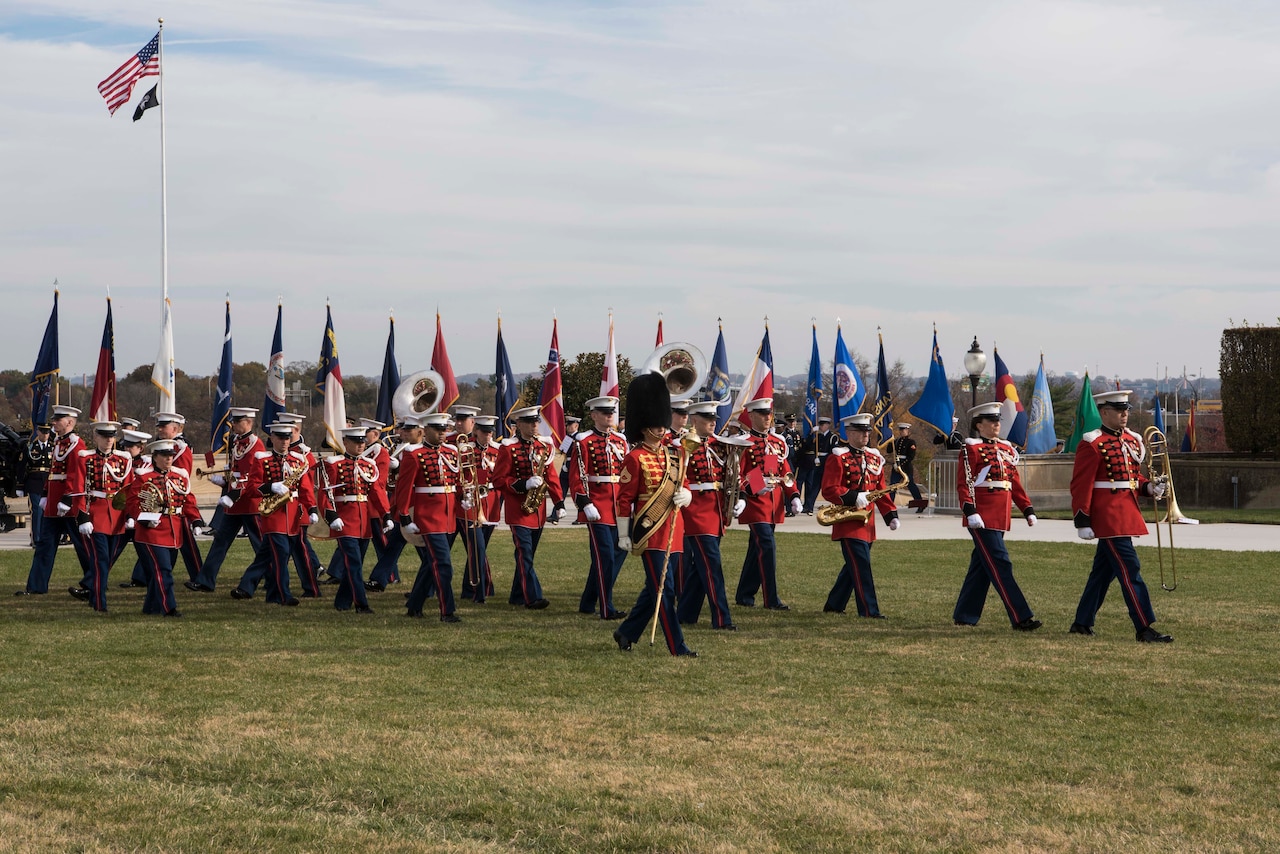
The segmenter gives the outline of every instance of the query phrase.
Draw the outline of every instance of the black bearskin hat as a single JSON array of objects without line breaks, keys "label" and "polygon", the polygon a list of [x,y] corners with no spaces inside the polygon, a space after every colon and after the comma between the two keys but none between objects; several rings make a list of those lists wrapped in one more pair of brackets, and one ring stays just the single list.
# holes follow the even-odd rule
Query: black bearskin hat
[{"label": "black bearskin hat", "polygon": [[626,397],[626,415],[625,434],[628,441],[633,445],[639,445],[644,439],[645,429],[659,427],[666,428],[670,426],[671,418],[671,399],[666,380],[662,375],[650,372],[635,377],[628,386]]}]

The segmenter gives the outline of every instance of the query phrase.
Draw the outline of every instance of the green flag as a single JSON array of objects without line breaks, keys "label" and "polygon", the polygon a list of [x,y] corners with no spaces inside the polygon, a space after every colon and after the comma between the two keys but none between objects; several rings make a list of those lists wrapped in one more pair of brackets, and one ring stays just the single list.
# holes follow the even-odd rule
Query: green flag
[{"label": "green flag", "polygon": [[1076,409],[1073,430],[1064,447],[1064,453],[1074,454],[1076,448],[1085,433],[1098,429],[1102,426],[1099,412],[1096,404],[1092,396],[1090,378],[1086,370],[1080,397]]}]

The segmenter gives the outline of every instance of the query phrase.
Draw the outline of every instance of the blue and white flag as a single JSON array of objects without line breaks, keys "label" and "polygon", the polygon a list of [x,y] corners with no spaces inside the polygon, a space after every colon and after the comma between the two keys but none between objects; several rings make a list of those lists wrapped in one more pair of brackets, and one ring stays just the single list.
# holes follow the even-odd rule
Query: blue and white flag
[{"label": "blue and white flag", "polygon": [[817,427],[818,411],[823,392],[822,383],[822,368],[816,333],[816,322],[812,331],[812,348],[807,383],[807,390],[803,416],[802,437],[808,439],[811,434]]},{"label": "blue and white flag", "polygon": [[326,305],[326,322],[315,382],[315,388],[324,398],[322,409],[324,423],[326,430],[326,437],[322,445],[327,444],[340,454],[343,449],[341,431],[347,427],[344,394],[336,338],[331,315],[331,309]]},{"label": "blue and white flag", "polygon": [[394,316],[390,320],[389,330],[374,419],[387,426],[381,429],[384,436],[394,430],[396,418],[394,413],[393,402],[394,394],[401,381],[398,365],[395,355],[395,341]]},{"label": "blue and white flag", "polygon": [[728,373],[727,353],[721,323],[708,375],[707,390],[710,399],[720,402],[717,411],[716,432],[722,430],[732,414],[733,404],[731,397],[730,379]]},{"label": "blue and white flag", "polygon": [[950,435],[953,427],[954,406],[942,359],[937,343],[936,327],[933,336],[930,370],[925,386],[919,399],[907,410],[919,420],[932,426],[944,435]]},{"label": "blue and white flag", "polygon": [[866,390],[856,365],[843,339],[841,327],[838,323],[833,369],[832,414],[835,425],[841,438],[847,438],[844,427],[841,423],[842,419],[859,412],[866,395]]},{"label": "blue and white flag", "polygon": [[233,383],[233,364],[230,306],[229,298],[226,302],[224,339],[218,377],[218,382],[213,401],[211,424],[211,439],[206,463],[213,466],[212,455],[226,451],[230,434],[230,413]]},{"label": "blue and white flag", "polygon": [[1042,354],[1034,386],[1028,420],[1025,452],[1029,454],[1052,453],[1056,447],[1057,440],[1056,436],[1053,406],[1050,391],[1044,371],[1043,356]]},{"label": "blue and white flag", "polygon": [[48,415],[54,384],[60,369],[58,327],[58,291],[55,290],[53,309],[50,316],[29,384],[32,390],[32,411],[31,416],[33,432],[38,425],[48,425]]},{"label": "blue and white flag", "polygon": [[1153,426],[1163,434],[1166,434],[1166,424],[1163,409],[1158,393],[1153,399]]},{"label": "blue and white flag", "polygon": [[286,410],[284,359],[282,341],[282,306],[278,305],[276,323],[266,375],[266,389],[260,422],[264,430],[276,421],[279,413]]},{"label": "blue and white flag", "polygon": [[498,322],[495,367],[495,410],[498,420],[496,427],[496,436],[500,439],[514,434],[514,429],[508,423],[512,412],[518,405],[519,396],[502,333],[501,321],[499,317]]},{"label": "blue and white flag", "polygon": [[873,417],[873,422],[879,427],[879,439],[876,447],[882,447],[894,441],[892,410],[893,399],[889,381],[883,345],[883,337],[878,332],[879,344],[879,350],[877,370],[877,395],[874,403],[870,410]]}]

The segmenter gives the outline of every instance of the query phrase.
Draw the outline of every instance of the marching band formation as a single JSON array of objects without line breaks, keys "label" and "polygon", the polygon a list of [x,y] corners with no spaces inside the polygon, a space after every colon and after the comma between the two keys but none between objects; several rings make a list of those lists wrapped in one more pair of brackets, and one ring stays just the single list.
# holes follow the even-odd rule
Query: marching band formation
[{"label": "marching band formation", "polygon": [[[178,413],[157,413],[154,436],[141,431],[137,422],[94,421],[88,443],[77,434],[78,409],[55,405],[28,445],[28,471],[43,481],[43,496],[31,490],[34,552],[23,596],[47,594],[60,539],[70,538],[83,573],[69,594],[107,612],[110,571],[132,540],[137,559],[127,586],[146,586],[142,612],[179,618],[172,573],[181,553],[190,592],[214,593],[230,544],[243,532],[255,555],[229,594],[238,601],[254,598],[262,584],[266,602],[290,607],[321,595],[322,573],[327,572],[336,610],[372,613],[368,595],[400,582],[399,557],[412,545],[420,567],[405,599],[406,615],[420,618],[433,597],[442,622],[457,623],[452,546],[461,537],[465,553],[459,596],[480,604],[495,593],[488,548],[500,519],[510,528],[515,562],[508,603],[535,611],[549,607],[535,566],[541,533],[572,509],[587,530],[589,567],[578,610],[618,624],[612,636],[621,651],[661,629],[671,656],[694,656],[681,627],[697,624],[705,604],[712,630],[735,631],[719,545],[727,527],[735,523],[749,528],[749,545],[733,595],[733,606],[789,611],[780,594],[774,533],[786,516],[810,510],[817,484],[801,493],[768,397],[746,405],[748,427],[715,432],[717,401],[692,401],[702,384],[691,382],[684,363],[664,358],[665,371],[646,367],[627,390],[626,435],[617,430],[618,397],[603,396],[587,401],[589,427],[569,435],[560,447],[539,432],[539,406],[513,410],[514,437],[494,440],[498,418],[464,405],[445,413],[418,399],[397,407],[396,441],[383,440],[385,425],[366,418],[341,431],[341,452],[319,457],[300,441],[302,416],[284,413],[264,428],[267,445],[254,432],[257,409],[233,408],[226,468],[195,471]],[[1127,427],[1129,391],[1094,394],[1104,426],[1084,437],[1076,451],[1071,493],[1076,528],[1083,539],[1098,539],[1097,553],[1069,633],[1090,635],[1112,579],[1116,579],[1141,642],[1170,642],[1159,630],[1131,538],[1148,532],[1136,498],[1164,496],[1164,478],[1144,475],[1145,443]],[[993,587],[1015,631],[1041,628],[1016,581],[1004,540],[1015,505],[1029,526],[1038,520],[1019,477],[1017,449],[999,436],[1000,406],[989,402],[969,410],[971,436],[961,448],[956,488],[974,550],[952,614],[956,626],[975,626]],[[893,492],[915,486],[893,453],[888,459],[871,441],[872,415],[864,413],[842,419],[848,441],[833,441],[821,473],[819,523],[830,527],[844,561],[822,610],[843,615],[852,599],[859,617],[882,619],[871,564],[878,512],[890,532],[900,528]],[[629,554],[641,561],[645,585],[629,611],[614,602],[615,583]],[[192,494],[192,479],[202,475],[222,490],[216,513],[206,524]],[[333,539],[335,549],[326,571],[315,554],[311,538]],[[194,538],[201,530],[214,534],[203,561]],[[363,570],[371,542],[376,558],[367,579]],[[300,595],[292,593],[290,562]]]}]

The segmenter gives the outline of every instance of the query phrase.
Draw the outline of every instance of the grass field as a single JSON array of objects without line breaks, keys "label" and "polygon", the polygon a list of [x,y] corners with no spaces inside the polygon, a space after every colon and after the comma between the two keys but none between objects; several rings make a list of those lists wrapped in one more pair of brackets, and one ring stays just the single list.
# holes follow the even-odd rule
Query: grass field
[{"label": "grass field", "polygon": [[[1246,509],[1181,507],[1183,514],[1204,524],[1232,523],[1248,524],[1280,525],[1280,509]],[[1036,511],[1039,518],[1065,520],[1074,518],[1069,509]],[[1154,517],[1148,501],[1143,507],[1144,515],[1149,521]]]},{"label": "grass field", "polygon": [[[613,625],[575,613],[585,568],[585,533],[573,528],[546,533],[539,567],[552,607],[543,613],[510,608],[501,594],[485,606],[460,605],[457,626],[404,618],[400,586],[372,597],[376,615],[338,614],[324,601],[283,608],[226,596],[248,556],[242,544],[213,596],[178,591],[183,620],[143,617],[140,592],[111,590],[111,614],[99,616],[62,593],[19,599],[7,595],[25,581],[28,552],[0,552],[0,635],[6,655],[0,678],[0,850],[97,851],[986,851],[1280,851],[1280,689],[1276,669],[1280,607],[1274,554],[1182,551],[1177,592],[1159,591],[1152,551],[1143,551],[1160,627],[1177,637],[1173,645],[1139,645],[1114,585],[1092,639],[1066,634],[1093,550],[1086,544],[1010,544],[1020,581],[1045,629],[1015,634],[994,597],[978,629],[955,628],[949,616],[969,555],[964,543],[882,541],[873,550],[884,622],[820,613],[838,564],[836,546],[818,535],[780,535],[781,591],[791,613],[736,608],[737,633],[689,630],[698,660],[672,659],[659,644],[623,655],[609,639]],[[492,553],[499,588],[510,583],[511,550],[499,532]],[[634,558],[623,569],[617,602],[629,607],[640,577]],[[736,531],[725,542],[732,590],[746,540]],[[58,591],[80,576],[64,548],[53,580]]]}]

